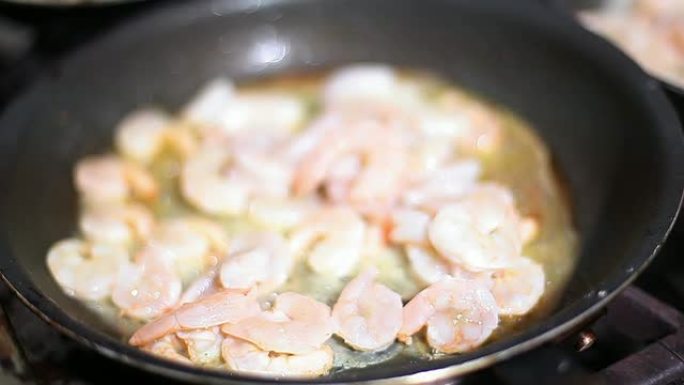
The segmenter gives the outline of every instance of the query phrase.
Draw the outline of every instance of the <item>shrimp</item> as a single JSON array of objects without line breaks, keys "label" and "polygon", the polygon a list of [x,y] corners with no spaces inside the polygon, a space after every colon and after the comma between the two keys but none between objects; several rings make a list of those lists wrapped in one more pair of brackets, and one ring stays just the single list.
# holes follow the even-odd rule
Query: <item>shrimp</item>
[{"label": "shrimp", "polygon": [[396,95],[397,79],[395,72],[391,67],[375,64],[365,64],[346,67],[337,71],[331,75],[324,86],[323,93],[324,100],[327,105],[336,106],[350,104],[362,105],[372,102],[391,100]]},{"label": "shrimp", "polygon": [[355,268],[361,257],[364,244],[366,225],[362,218],[350,208],[339,207],[321,210],[308,217],[298,226],[294,228],[290,236],[290,246],[294,256],[306,254],[308,264],[315,272],[339,277],[348,275]]},{"label": "shrimp", "polygon": [[684,61],[684,16],[681,20],[671,26],[669,33],[669,39],[674,48],[677,50],[680,57],[680,61]]},{"label": "shrimp", "polygon": [[222,343],[222,357],[230,369],[241,372],[260,374],[267,374],[286,377],[313,377],[325,374],[329,371],[333,363],[333,350],[327,345],[308,353],[295,355],[275,353],[262,350],[252,343],[227,336]]},{"label": "shrimp", "polygon": [[318,207],[319,203],[314,200],[303,200],[264,198],[255,197],[250,201],[247,213],[248,218],[252,221],[260,225],[277,230],[287,230],[292,228],[300,223]]},{"label": "shrimp", "polygon": [[427,212],[415,209],[402,208],[392,211],[390,222],[391,228],[389,234],[389,240],[398,244],[405,244],[424,245],[428,243],[428,227],[432,218]]},{"label": "shrimp", "polygon": [[363,272],[345,286],[332,310],[332,316],[338,326],[336,334],[343,338],[345,342],[356,350],[367,351],[378,351],[383,350],[393,343],[402,324],[402,301],[399,295],[384,285],[374,282],[379,273],[374,267]]},{"label": "shrimp", "polygon": [[538,302],[544,292],[545,286],[545,276],[544,271],[541,265],[528,258],[522,257],[516,259],[514,263],[509,267],[495,271],[492,275],[492,292],[499,309],[499,314],[504,315],[522,315],[528,313]]},{"label": "shrimp", "polygon": [[250,197],[278,198],[284,199],[289,197],[293,175],[293,171],[292,166],[282,161],[279,157],[266,153],[270,149],[254,149],[252,150],[243,148],[235,151],[234,161],[236,166],[233,172],[238,177],[247,181]]},{"label": "shrimp", "polygon": [[142,347],[142,349],[158,356],[174,361],[186,364],[192,364],[192,362],[183,354],[185,350],[182,342],[174,335],[167,335]]},{"label": "shrimp", "polygon": [[311,193],[327,181],[330,182],[329,173],[335,163],[352,155],[359,158],[363,166],[353,178],[345,177],[348,182],[336,187],[332,190],[342,191],[345,200],[364,213],[374,215],[393,203],[404,181],[404,171],[408,162],[407,141],[396,122],[386,123],[371,119],[362,119],[331,130],[312,151],[301,160],[295,172],[293,184],[295,195],[303,195]]},{"label": "shrimp", "polygon": [[205,147],[185,162],[181,171],[180,186],[183,197],[196,208],[210,214],[225,215],[236,215],[241,213],[246,209],[248,201],[248,187],[245,181],[240,180],[224,170],[230,166],[232,155],[224,149],[216,147]]},{"label": "shrimp", "polygon": [[293,260],[288,245],[283,237],[276,233],[256,233],[242,236],[234,240],[226,260],[220,267],[220,280],[224,288],[247,289],[257,286],[260,292],[267,292],[277,288],[286,281],[293,266]]},{"label": "shrimp", "polygon": [[132,163],[126,162],[114,156],[106,155],[104,156],[92,156],[79,161],[75,169],[75,184],[77,189],[83,196],[87,202],[122,202],[132,197],[147,200],[154,200],[158,195],[158,187],[156,182],[146,170]]},{"label": "shrimp", "polygon": [[278,158],[267,154],[264,149],[254,148],[243,148],[232,151],[222,147],[211,145],[205,147],[186,161],[181,172],[181,190],[185,199],[195,207],[209,214],[224,215],[235,215],[243,213],[247,210],[249,199],[253,197],[286,198],[289,193],[292,177],[292,171],[290,166],[281,162]]},{"label": "shrimp", "polygon": [[148,243],[161,251],[167,262],[171,263],[184,282],[194,277],[208,267],[217,264],[218,256],[224,254],[228,247],[227,234],[220,226],[213,222],[202,218],[189,217],[169,220],[161,222],[150,238]]},{"label": "shrimp", "polygon": [[363,165],[359,157],[352,155],[347,155],[339,158],[332,163],[328,171],[328,173],[323,184],[325,188],[325,193],[328,199],[335,203],[344,203],[349,195],[351,185],[356,177],[362,170]]},{"label": "shrimp", "polygon": [[412,139],[413,144],[410,147],[408,169],[407,173],[412,181],[418,177],[423,177],[437,170],[454,157],[457,152],[455,145],[452,140],[446,140],[441,137],[435,137],[423,136]]},{"label": "shrimp", "polygon": [[[200,128],[205,134],[213,131],[225,137],[246,131],[251,131],[275,133],[288,133],[294,130],[304,119],[306,111],[303,101],[299,98],[287,94],[274,92],[237,93],[233,84],[230,80],[223,78],[218,78],[207,84],[190,103],[185,109],[184,114],[186,119],[201,124]],[[264,110],[269,112],[264,114]]]},{"label": "shrimp", "polygon": [[139,347],[166,335],[184,330],[203,329],[230,323],[235,323],[259,315],[261,308],[252,293],[244,293],[234,290],[224,290],[203,298],[196,302],[184,304],[179,308],[156,319],[146,324],[135,332],[128,342],[132,345]]},{"label": "shrimp", "polygon": [[449,263],[434,252],[428,248],[414,245],[406,245],[405,250],[406,254],[413,272],[423,284],[432,284],[441,280],[451,274],[451,267]]},{"label": "shrimp", "polygon": [[50,272],[62,288],[69,294],[85,300],[101,300],[110,296],[119,270],[125,267],[129,262],[129,253],[124,246],[117,244],[104,244],[87,242],[72,238],[57,242],[49,251],[47,257],[47,264]]},{"label": "shrimp", "polygon": [[182,286],[181,280],[176,273],[172,264],[164,257],[164,251],[156,247],[147,246],[138,254],[136,263],[120,270],[112,294],[112,300],[121,310],[123,314],[133,318],[145,320],[157,317],[176,306],[180,297]]},{"label": "shrimp", "polygon": [[157,109],[148,108],[136,111],[125,117],[119,124],[116,129],[115,141],[118,149],[126,158],[146,164],[152,161],[162,147],[166,131],[171,122],[171,118],[165,113]]},{"label": "shrimp", "polygon": [[287,292],[277,295],[272,308],[254,317],[244,319],[240,322],[225,324],[221,329],[225,334],[245,340],[257,345],[260,349],[279,353],[300,354],[310,353],[319,349],[331,336],[334,330],[334,324],[332,320],[330,308],[325,304],[303,295],[291,292]]},{"label": "shrimp", "polygon": [[202,130],[206,131],[212,129],[221,125],[223,118],[223,113],[226,108],[233,100],[235,93],[235,87],[232,81],[226,78],[216,78],[206,84],[184,108],[182,114],[185,119],[199,124]]},{"label": "shrimp", "polygon": [[520,256],[522,244],[520,225],[520,218],[515,206],[511,193],[503,187],[493,184],[488,184],[479,187],[461,200],[443,206],[437,213],[429,226],[428,235],[432,245],[445,258],[456,264],[464,266],[468,270],[477,271],[500,268],[508,266],[512,258]]},{"label": "shrimp", "polygon": [[219,363],[221,359],[221,347],[223,338],[218,327],[213,327],[206,329],[200,329],[176,332],[176,336],[182,340],[185,344],[191,361],[196,364],[205,365],[209,365]]},{"label": "shrimp", "polygon": [[439,101],[440,105],[447,113],[456,114],[462,116],[466,119],[466,128],[455,131],[456,135],[454,138],[459,148],[471,153],[491,154],[502,144],[503,130],[502,125],[497,114],[484,104],[473,100],[464,95],[457,92],[448,92],[443,95]]},{"label": "shrimp", "polygon": [[438,206],[461,197],[474,188],[481,174],[481,166],[478,160],[472,159],[467,159],[454,162],[440,167],[426,174],[416,182],[406,189],[402,195],[402,203],[408,206],[425,208],[434,210]]},{"label": "shrimp", "polygon": [[337,130],[344,120],[342,114],[334,113],[326,113],[311,122],[302,132],[284,139],[280,144],[278,151],[281,158],[288,163],[293,164],[299,163],[321,143],[326,136],[330,135],[331,131]]},{"label": "shrimp", "polygon": [[484,343],[498,325],[498,310],[496,302],[490,291],[481,281],[448,277],[423,290],[407,303],[403,311],[403,322],[397,338],[408,343],[411,336],[426,327],[426,336],[428,344],[437,351],[444,353],[458,353],[468,351]]},{"label": "shrimp", "polygon": [[146,239],[152,231],[154,226],[154,219],[151,212],[145,206],[137,204],[128,204],[130,205],[103,206],[96,208],[87,209],[80,219],[79,224],[81,230],[87,239],[95,242],[125,245],[129,245],[136,240],[140,241]]},{"label": "shrimp", "polygon": [[223,132],[229,135],[241,132],[261,132],[269,134],[281,134],[292,133],[304,119],[306,111],[303,101],[299,98],[282,93],[264,91],[256,93],[237,94],[222,113],[220,127]]},{"label": "shrimp", "polygon": [[217,281],[218,271],[218,266],[214,266],[195,280],[183,291],[178,304],[180,306],[184,304],[194,302],[202,298],[214,294],[222,289]]}]

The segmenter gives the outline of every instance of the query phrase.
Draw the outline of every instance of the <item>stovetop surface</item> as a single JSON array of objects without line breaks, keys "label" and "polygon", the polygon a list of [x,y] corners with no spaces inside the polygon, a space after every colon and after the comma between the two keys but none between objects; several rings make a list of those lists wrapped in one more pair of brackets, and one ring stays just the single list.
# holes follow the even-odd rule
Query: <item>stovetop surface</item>
[{"label": "stovetop surface", "polygon": [[[684,384],[684,340],[678,331],[684,308],[684,241],[684,220],[680,220],[659,256],[637,282],[608,307],[606,314],[591,328],[597,339],[593,346],[579,353],[574,339],[540,348],[456,382],[466,384],[625,383],[658,385]],[[61,335],[39,319],[14,297],[5,285],[0,284],[0,384],[77,384],[81,385],[134,383],[176,385],[180,384],[105,358]],[[56,10],[0,4],[0,110],[25,81],[39,71],[48,71],[61,55],[95,38],[114,26],[137,14],[183,0],[151,1],[104,7]],[[676,100],[680,113],[684,115],[684,101]]]}]

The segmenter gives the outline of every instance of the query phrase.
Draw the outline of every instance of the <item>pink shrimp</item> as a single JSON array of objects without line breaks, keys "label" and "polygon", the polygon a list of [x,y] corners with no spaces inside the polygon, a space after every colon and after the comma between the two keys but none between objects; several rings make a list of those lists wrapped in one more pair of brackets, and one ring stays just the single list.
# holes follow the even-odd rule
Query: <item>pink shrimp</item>
[{"label": "pink shrimp", "polygon": [[338,326],[336,334],[343,338],[347,344],[358,350],[365,351],[377,351],[386,349],[395,339],[402,323],[402,303],[400,295],[385,286],[374,281],[378,274],[377,268],[366,270],[346,285],[333,308],[332,315]]},{"label": "pink shrimp", "polygon": [[128,343],[137,346],[144,345],[168,334],[180,331],[213,327],[228,323],[235,323],[259,314],[260,306],[252,294],[231,290],[225,290],[203,298],[196,302],[185,304],[176,310],[161,317],[145,325],[134,333]]},{"label": "pink shrimp", "polygon": [[222,326],[222,331],[227,334],[253,343],[263,350],[280,353],[299,354],[306,354],[321,348],[324,342],[328,340],[333,333],[334,327],[329,307],[324,304],[306,296],[291,292],[287,292],[277,295],[272,309],[236,323],[229,323]]},{"label": "pink shrimp", "polygon": [[399,339],[403,341],[410,341],[410,337],[425,327],[428,344],[438,351],[445,353],[455,353],[468,351],[482,344],[491,334],[498,325],[498,309],[494,298],[486,286],[479,280],[447,277],[423,290],[407,303],[403,312],[403,323],[398,335]]}]

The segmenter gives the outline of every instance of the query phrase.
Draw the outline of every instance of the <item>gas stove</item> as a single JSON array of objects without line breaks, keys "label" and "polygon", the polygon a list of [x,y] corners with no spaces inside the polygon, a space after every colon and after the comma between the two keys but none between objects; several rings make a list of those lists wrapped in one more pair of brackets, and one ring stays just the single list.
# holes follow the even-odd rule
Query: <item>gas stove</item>
[{"label": "gas stove", "polygon": [[[457,379],[452,383],[467,384],[546,384],[583,383],[670,385],[684,384],[684,261],[680,256],[684,254],[684,220],[680,220],[657,259],[637,281],[614,300],[589,328],[485,370]],[[0,384],[75,384],[84,385],[134,383],[176,385],[180,384],[105,358],[61,335],[36,316],[17,299],[4,284],[0,282]],[[0,8],[0,109],[32,75],[56,70],[59,59],[63,54],[84,44],[118,24],[142,12],[181,0],[164,0],[93,8],[49,9],[2,4]],[[684,99],[673,100],[680,113],[684,117]]]}]

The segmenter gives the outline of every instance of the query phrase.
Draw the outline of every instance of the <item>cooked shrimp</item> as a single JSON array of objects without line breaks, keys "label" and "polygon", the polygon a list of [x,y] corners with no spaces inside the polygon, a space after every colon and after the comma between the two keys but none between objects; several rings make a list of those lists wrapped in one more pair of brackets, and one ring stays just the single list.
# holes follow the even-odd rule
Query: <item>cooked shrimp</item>
[{"label": "cooked shrimp", "polygon": [[339,277],[348,275],[355,268],[361,257],[364,241],[366,226],[362,218],[350,208],[339,207],[321,210],[313,214],[294,229],[290,237],[290,246],[294,256],[306,255],[309,266],[317,273],[331,275]]},{"label": "cooked shrimp", "polygon": [[476,271],[506,267],[510,264],[511,259],[520,256],[522,245],[520,225],[520,218],[515,206],[511,193],[503,187],[493,184],[488,184],[479,187],[459,201],[445,205],[438,212],[429,226],[428,233],[431,242],[434,247],[442,256],[456,264],[463,265],[467,270]]},{"label": "cooked shrimp", "polygon": [[492,293],[495,299],[499,309],[499,314],[504,315],[522,315],[528,313],[538,302],[544,292],[545,286],[545,275],[542,266],[528,258],[522,257],[516,259],[514,263],[510,266],[496,271],[492,274]]},{"label": "cooked shrimp", "polygon": [[255,197],[249,202],[249,206],[247,214],[248,218],[259,225],[278,230],[287,230],[292,228],[301,222],[316,209],[318,208],[319,204],[316,200],[296,200],[292,199],[264,198]]},{"label": "cooked shrimp", "polygon": [[265,153],[263,149],[242,149],[231,151],[224,146],[208,145],[203,148],[185,162],[181,174],[181,190],[185,199],[199,209],[209,214],[226,215],[237,215],[246,211],[250,197],[284,198],[288,195],[292,178],[292,170],[289,165]]},{"label": "cooked shrimp", "polygon": [[236,152],[234,159],[235,165],[233,172],[237,177],[248,181],[250,197],[280,198],[281,199],[289,198],[289,194],[293,176],[293,167],[282,160],[278,157],[263,150],[256,150],[252,151],[244,149]]},{"label": "cooked shrimp", "polygon": [[329,135],[331,131],[337,130],[344,120],[342,114],[334,113],[326,113],[315,119],[301,132],[296,135],[290,136],[284,139],[279,145],[278,151],[281,157],[287,162],[291,164],[296,164],[301,162],[303,158],[313,151],[317,147],[318,147],[325,137]]},{"label": "cooked shrimp", "polygon": [[363,272],[345,286],[332,310],[332,317],[338,326],[336,332],[345,342],[356,350],[367,351],[376,351],[383,350],[393,343],[402,324],[402,301],[400,295],[383,285],[375,282],[378,272],[374,267]]},{"label": "cooked shrimp", "polygon": [[179,308],[148,323],[135,332],[128,342],[137,346],[144,345],[168,334],[178,332],[182,330],[205,329],[224,324],[234,323],[256,316],[261,310],[259,305],[252,293],[244,293],[234,290],[225,290],[203,298],[196,302],[184,304]]},{"label": "cooked shrimp", "polygon": [[217,224],[209,220],[197,217],[187,217],[168,220],[160,223],[149,239],[149,244],[162,252],[165,260],[173,266],[181,278],[185,281],[196,276],[207,268],[217,263],[218,259],[228,248],[228,241],[226,232]]},{"label": "cooked shrimp", "polygon": [[454,158],[455,154],[458,153],[453,140],[445,139],[441,137],[433,137],[419,136],[412,139],[409,154],[409,160],[407,173],[412,181],[425,176],[437,170]]},{"label": "cooked shrimp", "polygon": [[76,297],[87,300],[99,300],[104,299],[111,295],[115,279],[119,270],[125,267],[129,262],[129,254],[125,246],[117,244],[106,244],[90,243],[75,239],[65,239],[52,246],[47,255],[47,263],[49,270],[55,279],[67,293]]},{"label": "cooked shrimp", "polygon": [[399,340],[409,341],[411,336],[426,326],[426,336],[428,344],[437,351],[445,353],[456,353],[468,351],[482,344],[491,334],[498,324],[498,309],[494,297],[484,284],[478,280],[472,280],[448,277],[423,290],[404,306],[402,327],[399,333]]},{"label": "cooked shrimp", "polygon": [[445,260],[429,248],[415,245],[407,245],[405,248],[406,254],[413,272],[424,284],[432,284],[441,280],[451,274],[451,267],[448,261]]},{"label": "cooked shrimp", "polygon": [[216,78],[206,84],[184,108],[183,113],[184,118],[193,122],[199,123],[202,130],[207,130],[214,129],[222,124],[223,120],[223,114],[228,105],[232,102],[235,94],[235,88],[233,83],[230,79],[224,78]]},{"label": "cooked shrimp", "polygon": [[238,323],[226,324],[222,326],[222,331],[227,334],[253,343],[263,350],[280,353],[299,354],[306,354],[320,349],[324,342],[330,338],[334,329],[330,308],[325,304],[303,295],[291,292],[286,292],[277,296],[271,309],[251,318],[244,319]]},{"label": "cooked shrimp", "polygon": [[402,197],[402,202],[409,206],[434,209],[446,202],[452,201],[461,197],[474,187],[481,174],[481,166],[478,160],[472,159],[467,159],[450,163],[437,168],[431,172],[427,173],[403,192]]},{"label": "cooked shrimp", "polygon": [[350,104],[361,105],[373,102],[392,100],[396,96],[397,80],[394,70],[389,66],[373,64],[366,64],[364,65],[356,65],[343,68],[332,74],[328,79],[324,87],[323,94],[324,101],[328,105],[346,105]]},{"label": "cooked shrimp", "polygon": [[192,364],[189,358],[184,355],[185,349],[182,342],[174,335],[167,335],[142,347],[142,349],[158,356],[174,361],[186,364]]},{"label": "cooked shrimp", "polygon": [[363,165],[360,158],[351,154],[342,157],[336,160],[331,164],[327,175],[323,184],[327,198],[334,203],[344,203],[348,198],[350,193],[350,189],[356,177],[362,170]]},{"label": "cooked shrimp", "polygon": [[128,245],[135,241],[140,241],[146,239],[153,230],[154,220],[152,213],[145,206],[137,204],[131,204],[127,205],[101,206],[97,208],[88,208],[81,217],[79,222],[80,228],[86,238],[95,242]]},{"label": "cooked shrimp", "polygon": [[304,118],[306,112],[304,103],[297,97],[283,93],[275,92],[243,93],[236,93],[232,82],[224,78],[218,78],[207,84],[190,103],[185,109],[184,113],[185,119],[202,124],[200,128],[205,134],[212,131],[218,132],[224,136],[229,136],[249,130],[253,131],[275,133],[288,133],[295,129]]},{"label": "cooked shrimp", "polygon": [[170,116],[160,110],[150,108],[135,111],[124,118],[119,124],[116,129],[115,141],[118,149],[126,158],[146,164],[152,161],[162,147],[165,133],[171,122]]},{"label": "cooked shrimp", "polygon": [[295,355],[275,353],[262,350],[250,342],[226,336],[222,345],[222,356],[230,369],[240,372],[275,375],[286,377],[292,376],[299,377],[311,377],[326,374],[333,365],[333,353],[331,348],[325,345],[320,348],[307,353]]},{"label": "cooked shrimp", "polygon": [[432,217],[427,213],[423,211],[415,209],[400,208],[393,211],[391,215],[390,224],[391,228],[389,234],[389,240],[398,244],[408,244],[423,245],[428,243],[428,227]]},{"label": "cooked shrimp", "polygon": [[181,279],[176,273],[172,264],[165,258],[163,250],[155,247],[147,246],[139,253],[135,264],[127,266],[120,270],[112,294],[112,300],[121,310],[122,314],[135,318],[145,320],[154,318],[175,307],[179,299],[182,288]]},{"label": "cooked shrimp", "polygon": [[234,239],[225,262],[220,266],[220,280],[224,288],[241,289],[250,289],[257,286],[260,292],[266,292],[276,289],[287,280],[293,265],[293,259],[285,239],[277,233],[264,233],[245,234]]},{"label": "cooked shrimp", "polygon": [[[408,162],[407,142],[396,122],[387,123],[372,119],[361,119],[361,120],[340,125],[337,129],[332,129],[311,152],[302,159],[296,171],[293,184],[296,195],[310,194],[327,181],[330,182],[329,173],[335,163],[352,155],[361,159],[362,166],[349,185],[341,191],[347,191],[346,201],[364,213],[376,214],[376,211],[381,211],[395,200],[404,181],[404,171]],[[336,190],[340,190],[339,185]]]},{"label": "cooked shrimp", "polygon": [[79,161],[75,169],[75,180],[76,188],[88,202],[119,202],[124,201],[132,197],[147,200],[155,199],[158,194],[158,186],[150,174],[144,169],[132,163],[126,162],[114,156],[104,155],[106,156],[92,156]]},{"label": "cooked shrimp", "polygon": [[179,307],[184,304],[193,302],[222,290],[221,286],[217,279],[218,273],[218,266],[214,266],[191,283],[187,287],[183,292],[178,303]]},{"label": "cooked shrimp", "polygon": [[182,340],[185,344],[191,361],[196,364],[205,365],[209,365],[219,363],[221,359],[221,347],[223,338],[218,327],[213,327],[206,329],[200,329],[176,332],[176,336]]},{"label": "cooked shrimp", "polygon": [[380,226],[371,224],[366,227],[364,243],[363,244],[361,253],[362,257],[367,258],[372,258],[380,254],[385,251],[388,245],[386,241],[386,230]]},{"label": "cooked shrimp", "polygon": [[222,114],[220,127],[225,134],[233,134],[247,131],[254,132],[260,132],[270,134],[277,134],[290,133],[298,127],[305,117],[305,106],[301,99],[284,93],[272,92],[261,92],[252,94],[237,94],[231,102],[224,110]]},{"label": "cooked shrimp", "polygon": [[458,131],[458,135],[454,138],[460,148],[469,153],[481,153],[488,154],[493,152],[501,145],[503,128],[498,116],[487,105],[471,99],[461,93],[453,92],[448,92],[441,97],[439,102],[441,107],[445,109],[448,113],[456,114],[465,117],[467,123],[466,128]]},{"label": "cooked shrimp", "polygon": [[239,180],[226,171],[232,160],[231,154],[224,149],[216,147],[205,147],[194,156],[189,158],[182,167],[180,186],[182,194],[186,200],[197,208],[209,214],[234,215],[241,213],[246,209],[248,200],[248,187],[246,181]]}]

